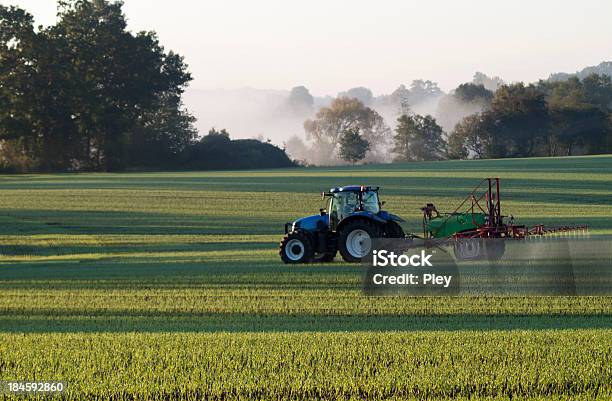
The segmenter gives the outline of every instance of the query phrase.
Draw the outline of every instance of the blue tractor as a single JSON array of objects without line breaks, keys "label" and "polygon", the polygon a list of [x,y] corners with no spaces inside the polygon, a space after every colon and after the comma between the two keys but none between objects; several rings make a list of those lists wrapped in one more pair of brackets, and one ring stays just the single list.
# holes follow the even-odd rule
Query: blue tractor
[{"label": "blue tractor", "polygon": [[379,201],[378,188],[354,185],[334,188],[321,195],[328,200],[326,209],[320,209],[320,214],[302,218],[290,223],[285,223],[285,235],[280,244],[280,256],[283,261],[288,264],[319,262],[330,262],[336,257],[338,250],[345,261],[353,263],[360,262],[362,257],[366,256],[371,249],[373,238],[405,238],[404,232],[398,223],[404,221],[400,217],[382,210],[384,203]]}]

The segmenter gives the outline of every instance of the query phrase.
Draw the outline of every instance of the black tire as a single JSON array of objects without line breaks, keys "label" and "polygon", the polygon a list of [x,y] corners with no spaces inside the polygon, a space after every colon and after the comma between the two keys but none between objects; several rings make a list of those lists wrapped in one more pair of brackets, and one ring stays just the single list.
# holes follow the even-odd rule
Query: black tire
[{"label": "black tire", "polygon": [[454,244],[453,249],[455,257],[458,260],[464,261],[475,260],[481,260],[485,258],[484,243],[482,239],[478,238],[470,238],[468,239],[457,239]]},{"label": "black tire", "polygon": [[407,241],[405,233],[402,228],[397,222],[393,221],[389,221],[384,227],[384,237],[390,240],[386,244],[387,250],[395,252],[397,254],[403,254],[410,246],[411,242]]},{"label": "black tire", "polygon": [[312,261],[314,254],[312,243],[307,235],[299,231],[294,231],[284,236],[284,237],[280,244],[279,254],[282,261],[286,264],[291,264],[308,263]]},{"label": "black tire", "polygon": [[347,240],[353,242],[354,238],[351,238],[351,233],[360,230],[364,231],[370,237],[370,241],[375,238],[382,238],[382,229],[378,224],[362,219],[358,219],[349,222],[342,228],[339,234],[339,242],[338,244],[341,255],[344,261],[351,263],[357,263],[361,262],[362,257],[366,256],[369,251],[361,256],[357,256],[351,244],[347,244]]},{"label": "black tire", "polygon": [[491,239],[475,238],[473,239],[460,239],[455,242],[454,247],[454,253],[457,260],[484,260],[495,261],[501,259],[505,252],[505,242],[501,239]]}]

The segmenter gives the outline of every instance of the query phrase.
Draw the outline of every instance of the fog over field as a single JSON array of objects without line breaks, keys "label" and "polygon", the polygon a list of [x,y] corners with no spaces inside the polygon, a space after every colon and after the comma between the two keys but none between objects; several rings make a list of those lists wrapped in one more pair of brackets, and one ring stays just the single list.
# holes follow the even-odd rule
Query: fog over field
[{"label": "fog over field", "polygon": [[290,101],[291,88],[284,90],[271,90],[246,87],[237,89],[205,89],[189,88],[184,95],[184,101],[187,108],[197,119],[196,125],[201,135],[205,135],[212,127],[219,129],[226,128],[233,138],[256,138],[269,141],[281,146],[293,135],[307,141],[304,130],[304,121],[315,116],[317,111],[322,107],[328,106],[335,97],[345,96],[357,98],[365,105],[377,111],[391,128],[395,127],[396,120],[403,110],[418,114],[435,116],[446,130],[450,131],[459,120],[465,116],[481,110],[481,106],[458,101],[447,103],[445,110],[439,110],[439,104],[446,94],[434,82],[417,80],[410,86],[400,85],[392,94],[380,94],[376,96],[368,89],[363,87],[348,89],[333,96],[320,96],[312,92],[312,104],[294,105]]},{"label": "fog over field", "polygon": [[[214,127],[219,129],[224,128],[228,130],[233,138],[258,138],[271,139],[273,143],[280,145],[292,135],[304,136],[303,121],[314,115],[314,108],[309,112],[296,115],[288,110],[286,106],[290,91],[255,89],[254,88],[206,90],[189,88],[184,95],[184,102],[189,110],[197,119],[196,126],[202,135],[206,134],[210,128]],[[319,98],[318,106],[328,105],[332,98]]]},{"label": "fog over field", "polygon": [[[303,124],[305,120],[314,116],[319,108],[331,104],[332,96],[314,97],[314,106],[310,109],[297,114],[287,107],[290,91],[257,89],[253,88],[205,90],[189,88],[184,95],[185,105],[197,119],[196,125],[201,134],[206,134],[210,128],[226,128],[234,138],[258,138],[269,139],[274,143],[280,145],[293,135],[304,137],[304,131]],[[388,125],[393,126],[400,110],[392,107],[378,104],[365,104],[374,109],[385,118]],[[420,114],[435,114],[440,96],[412,106],[411,110]],[[461,110],[457,109],[458,114],[464,114]]]},{"label": "fog over field", "polygon": [[[488,107],[486,103],[472,100],[468,101],[458,96],[454,96],[456,88],[445,91],[439,87],[435,81],[416,79],[405,84],[399,84],[395,90],[390,93],[375,93],[367,87],[356,87],[331,95],[323,95],[311,92],[307,87],[299,85],[285,90],[272,90],[248,87],[233,89],[208,89],[188,88],[184,97],[185,106],[197,119],[196,125],[201,135],[205,135],[212,127],[219,129],[226,128],[233,138],[253,138],[271,142],[282,147],[288,143],[287,152],[296,159],[310,161],[314,148],[304,129],[304,122],[314,117],[321,107],[329,106],[333,99],[339,97],[355,98],[361,101],[364,105],[373,109],[384,118],[386,124],[393,130],[397,119],[402,113],[409,113],[434,116],[446,133],[450,133],[464,117],[483,110]],[[575,72],[554,72],[541,79],[553,81],[568,80],[572,75],[581,78],[593,73],[612,76],[612,62],[603,62],[595,66],[590,66]],[[482,85],[489,91],[494,92],[500,86],[507,82],[501,77],[491,76],[481,72],[475,72],[471,80],[465,81]],[[299,142],[296,150],[295,144],[298,138],[305,143],[306,148]],[[335,164],[332,159],[328,163]]]}]

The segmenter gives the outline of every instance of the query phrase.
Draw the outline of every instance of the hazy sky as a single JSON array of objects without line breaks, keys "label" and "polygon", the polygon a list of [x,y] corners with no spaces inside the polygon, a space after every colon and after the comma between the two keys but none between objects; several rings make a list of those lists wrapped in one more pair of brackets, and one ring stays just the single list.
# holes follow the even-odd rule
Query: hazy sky
[{"label": "hazy sky", "polygon": [[[390,92],[400,84],[419,78],[436,80],[444,90],[450,90],[459,83],[469,81],[476,70],[499,76],[508,81],[533,81],[558,71],[573,72],[585,66],[612,59],[612,0],[554,1],[550,0],[401,1],[322,0],[296,1],[178,0],[170,1],[148,0],[125,0],[125,9],[131,30],[157,30],[163,45],[184,55],[195,78],[192,87],[201,89],[252,87],[266,89],[288,89],[296,85],[305,85],[316,95],[331,95],[354,86],[368,86],[377,94]],[[55,19],[55,0],[3,0],[4,4],[18,5],[33,13],[38,23],[51,24]]]}]

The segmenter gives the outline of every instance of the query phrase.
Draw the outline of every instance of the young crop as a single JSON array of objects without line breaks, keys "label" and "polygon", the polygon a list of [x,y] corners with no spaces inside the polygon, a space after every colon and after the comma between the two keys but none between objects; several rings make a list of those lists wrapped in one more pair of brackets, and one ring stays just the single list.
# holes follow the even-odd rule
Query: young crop
[{"label": "young crop", "polygon": [[[605,399],[612,395],[612,368],[608,361],[612,358],[612,332],[608,330],[585,330],[580,332],[562,331],[383,333],[230,333],[208,334],[187,333],[165,334],[61,334],[0,335],[3,378],[22,377],[29,374],[65,381],[69,386],[64,398],[141,399],[251,399],[274,400],[307,399],[447,399],[460,397],[478,399],[570,398],[585,397]],[[42,348],[48,351],[43,354],[36,352]]]},{"label": "young crop", "polygon": [[441,209],[450,210],[484,173],[503,178],[506,209],[526,224],[543,223],[554,225],[589,224],[592,233],[612,233],[612,156],[576,158],[424,163],[398,165],[227,172],[202,172],[0,176],[0,380],[54,380],[68,383],[59,399],[168,400],[191,399],[229,400],[233,399],[290,400],[296,399],[441,400],[575,400],[612,399],[612,297],[365,297],[361,291],[361,267],[342,263],[290,266],[279,263],[276,247],[286,221],[317,212],[323,206],[318,193],[341,184],[381,185],[388,209],[406,218],[406,232],[420,233],[420,206],[433,198]]}]

